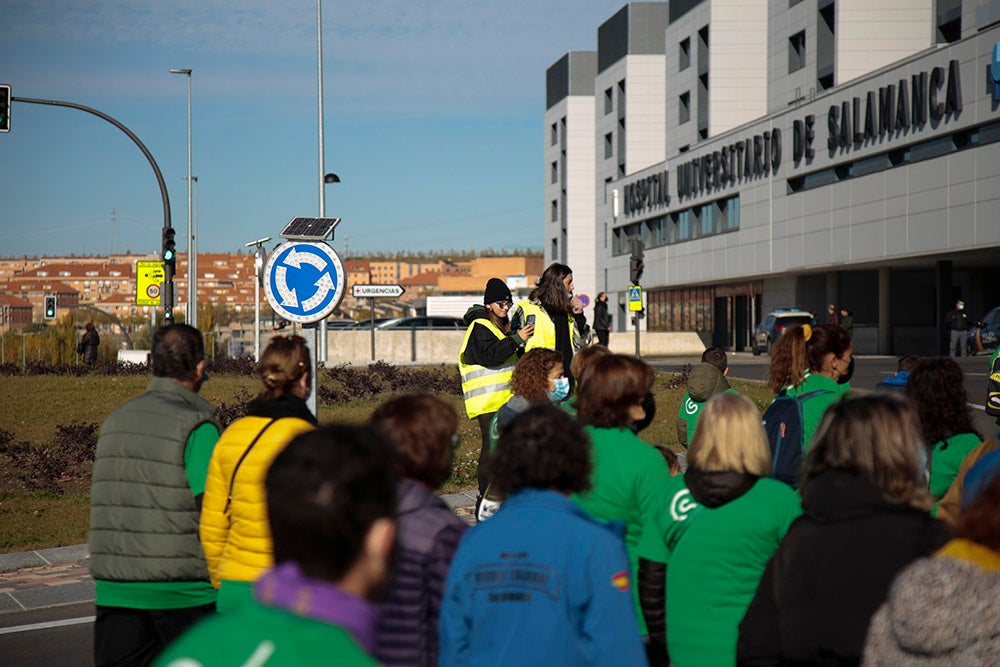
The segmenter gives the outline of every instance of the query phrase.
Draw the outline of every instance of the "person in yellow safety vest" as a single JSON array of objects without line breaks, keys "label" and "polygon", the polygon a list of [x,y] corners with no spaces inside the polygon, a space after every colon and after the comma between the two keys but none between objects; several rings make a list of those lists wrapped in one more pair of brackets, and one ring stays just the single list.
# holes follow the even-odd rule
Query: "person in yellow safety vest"
[{"label": "person in yellow safety vest", "polygon": [[552,263],[543,273],[539,279],[536,287],[529,295],[528,301],[519,303],[511,317],[511,327],[516,330],[522,323],[533,323],[535,327],[535,334],[527,343],[526,350],[542,347],[559,351],[563,356],[563,365],[572,388],[575,383],[569,371],[574,352],[582,346],[581,335],[574,318],[572,301],[573,283],[573,276],[571,268],[562,263]]},{"label": "person in yellow safety vest", "polygon": [[478,420],[481,432],[482,443],[478,466],[478,480],[480,497],[484,493],[489,480],[490,443],[489,437],[490,423],[497,410],[507,402],[512,395],[510,380],[520,351],[533,334],[534,328],[531,324],[512,330],[508,317],[512,301],[511,291],[502,280],[491,278],[487,283],[484,295],[484,305],[474,305],[466,312],[464,319],[468,328],[459,353],[458,362],[467,416]]}]

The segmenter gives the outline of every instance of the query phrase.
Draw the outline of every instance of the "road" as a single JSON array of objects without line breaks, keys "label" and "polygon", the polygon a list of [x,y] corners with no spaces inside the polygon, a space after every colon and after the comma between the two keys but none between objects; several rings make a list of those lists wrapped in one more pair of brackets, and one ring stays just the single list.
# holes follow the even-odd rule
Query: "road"
[{"label": "road", "polygon": [[[998,432],[996,421],[985,414],[983,407],[985,401],[986,381],[989,355],[982,354],[974,357],[961,357],[956,359],[964,374],[966,389],[969,395],[976,426],[985,437]],[[874,389],[876,382],[896,373],[897,357],[884,356],[855,356],[855,373],[851,380],[852,388],[859,390]],[[769,359],[766,355],[755,357],[748,353],[729,353],[729,377],[742,379],[763,381],[769,366]],[[653,357],[647,360],[655,369],[667,371],[674,371],[685,364],[694,364],[700,362],[700,357],[662,359]]]},{"label": "road", "polygon": [[0,614],[0,664],[21,667],[64,667],[69,665],[87,667],[92,666],[93,622],[94,606],[92,601],[15,613]]}]

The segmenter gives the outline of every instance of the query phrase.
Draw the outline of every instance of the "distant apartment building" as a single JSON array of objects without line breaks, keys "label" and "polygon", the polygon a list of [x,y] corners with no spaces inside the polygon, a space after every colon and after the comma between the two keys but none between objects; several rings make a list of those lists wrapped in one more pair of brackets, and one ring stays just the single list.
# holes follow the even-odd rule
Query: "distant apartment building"
[{"label": "distant apartment building", "polygon": [[20,329],[32,322],[33,308],[32,304],[27,300],[10,294],[0,293],[0,332],[5,333],[12,330]]},{"label": "distant apartment building", "polygon": [[[159,261],[156,255],[115,256],[111,257],[57,257],[0,259],[0,297],[11,310],[6,321],[18,324],[41,321],[45,295],[57,295],[60,317],[67,307],[88,306],[120,318],[148,316],[155,307],[136,305],[136,262],[141,261]],[[402,284],[406,290],[401,301],[410,302],[441,290],[440,279],[469,280],[467,292],[481,292],[488,277],[499,277],[505,280],[529,275],[532,282],[541,271],[542,259],[521,257],[490,257],[461,262],[371,262],[367,260],[348,260],[344,262],[347,282],[343,312],[350,312],[354,305],[350,287],[356,284]],[[198,302],[229,306],[235,313],[253,312],[255,270],[253,254],[244,253],[199,253]],[[183,312],[188,292],[187,255],[179,254],[174,284],[176,312]],[[29,313],[24,322],[23,308]]]},{"label": "distant apartment building", "polygon": [[[578,286],[590,270],[595,275],[595,291],[608,291],[617,329],[631,328],[627,307],[630,247],[635,240],[644,246],[646,314],[640,325],[654,331],[697,331],[706,343],[746,350],[753,327],[773,307],[797,306],[820,312],[831,302],[855,311],[855,347],[862,352],[933,354],[941,350],[940,320],[959,295],[976,316],[996,305],[990,286],[1000,251],[1000,74],[992,59],[1000,41],[1000,0],[673,0],[668,3],[629,3],[599,27],[591,120],[568,113],[587,93],[581,52],[570,51],[548,69],[543,147],[546,259],[570,263]],[[568,127],[593,125],[593,183],[572,179],[573,131],[562,132],[563,117]],[[573,216],[573,202],[594,194],[594,214]],[[588,246],[594,238],[591,258],[570,259],[569,248]],[[585,138],[575,144],[585,153]]]}]

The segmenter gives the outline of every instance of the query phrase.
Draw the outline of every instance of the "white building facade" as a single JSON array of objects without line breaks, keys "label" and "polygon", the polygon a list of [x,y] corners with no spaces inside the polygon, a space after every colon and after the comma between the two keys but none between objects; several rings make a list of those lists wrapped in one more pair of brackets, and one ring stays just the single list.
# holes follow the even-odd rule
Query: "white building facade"
[{"label": "white building facade", "polygon": [[[861,353],[932,354],[943,350],[942,315],[961,296],[975,318],[999,303],[991,284],[1000,268],[1000,97],[992,59],[1000,39],[1000,0],[890,0],[865,4],[857,0],[673,0],[663,35],[663,116],[626,126],[630,143],[663,146],[662,158],[626,164],[610,177],[602,147],[602,96],[609,83],[599,71],[595,78],[595,218],[580,223],[581,235],[595,235],[596,291],[608,291],[618,331],[629,327],[625,301],[631,239],[641,239],[645,255],[646,329],[662,331],[697,331],[706,343],[747,350],[751,329],[771,308],[796,306],[820,313],[832,302],[854,311],[856,347]],[[575,219],[565,230],[570,243],[577,230]]]}]

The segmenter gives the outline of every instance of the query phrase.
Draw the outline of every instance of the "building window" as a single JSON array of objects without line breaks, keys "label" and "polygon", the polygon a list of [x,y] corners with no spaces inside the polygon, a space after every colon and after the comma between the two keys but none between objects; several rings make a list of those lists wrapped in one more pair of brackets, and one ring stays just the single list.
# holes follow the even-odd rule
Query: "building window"
[{"label": "building window", "polygon": [[558,161],[551,162],[551,178],[550,182],[554,184],[558,182]]},{"label": "building window", "polygon": [[793,35],[789,38],[788,63],[788,72],[791,73],[803,68],[806,63],[805,38],[805,30]]},{"label": "building window", "polygon": [[556,145],[558,142],[558,126],[556,122],[551,125],[551,145]]},{"label": "building window", "polygon": [[690,92],[685,92],[679,96],[679,109],[678,124],[684,124],[690,120]]},{"label": "building window", "polygon": [[604,97],[604,111],[605,115],[610,114],[613,110],[613,88],[609,88],[605,90]]},{"label": "building window", "polygon": [[698,31],[698,72],[701,74],[708,72],[709,62],[709,26],[706,25]]},{"label": "building window", "polygon": [[613,133],[606,133],[604,139],[604,149],[605,147],[604,155],[605,159],[610,159],[613,155]]},{"label": "building window", "polygon": [[686,69],[690,66],[690,38],[686,38],[679,43],[679,71],[682,71]]},{"label": "building window", "polygon": [[690,145],[682,145],[678,150],[679,154],[687,153],[690,149]]},{"label": "building window", "polygon": [[558,222],[558,200],[552,200],[551,205],[551,222]]},{"label": "building window", "polygon": [[962,4],[961,0],[937,0],[936,5],[936,22],[937,26],[936,37],[937,43],[950,43],[956,41],[961,38],[961,24]]},{"label": "building window", "polygon": [[740,202],[739,195],[720,201],[720,216],[723,222],[723,231],[735,230],[740,228]]}]

